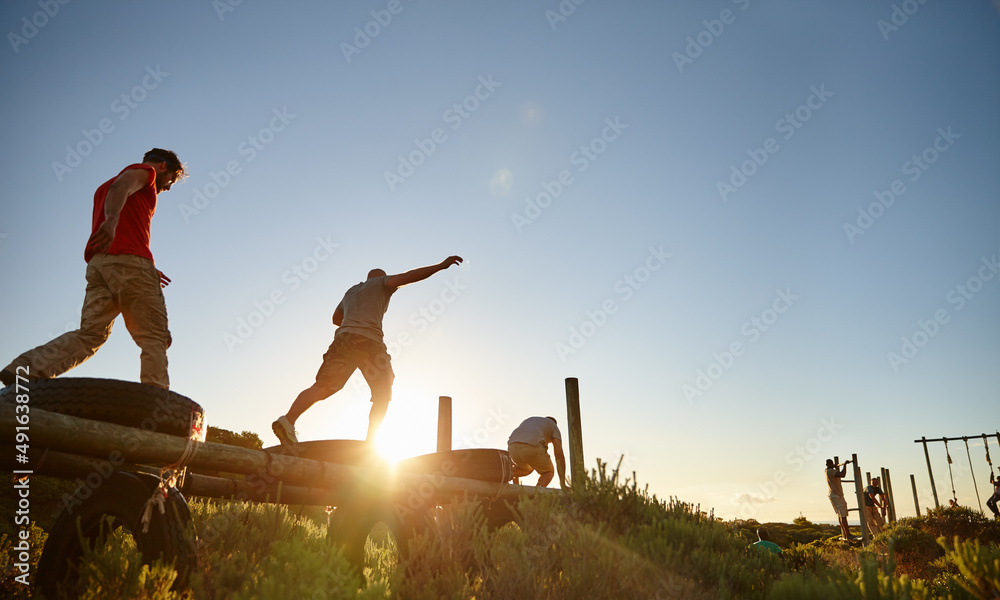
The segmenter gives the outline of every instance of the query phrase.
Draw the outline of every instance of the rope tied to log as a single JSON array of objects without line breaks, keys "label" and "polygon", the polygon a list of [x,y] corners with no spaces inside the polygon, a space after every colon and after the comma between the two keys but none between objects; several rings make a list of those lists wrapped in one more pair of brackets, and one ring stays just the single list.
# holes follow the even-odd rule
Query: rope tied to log
[{"label": "rope tied to log", "polygon": [[143,526],[142,530],[143,534],[148,533],[149,525],[151,521],[153,507],[155,506],[159,509],[159,514],[164,515],[166,500],[169,488],[165,486],[162,477],[162,470],[161,472],[161,482],[154,491],[150,499],[146,503],[141,522]]},{"label": "rope tied to log", "polygon": [[986,457],[987,462],[990,467],[991,475],[992,473],[992,467],[993,467],[990,455],[988,441],[986,434],[982,434],[982,438],[983,438]]},{"label": "rope tied to log", "polygon": [[159,484],[147,502],[142,516],[143,533],[148,533],[149,524],[151,520],[153,507],[157,507],[161,515],[165,514],[165,505],[170,489],[177,486],[178,478],[183,476],[187,466],[196,453],[196,440],[201,437],[204,424],[192,407],[189,416],[189,433],[185,447],[179,459],[173,463],[160,469],[159,476]]},{"label": "rope tied to log", "polygon": [[497,450],[501,468],[501,472],[500,481],[497,490],[497,494],[489,500],[488,505],[491,508],[493,504],[502,494],[513,477],[513,461],[508,453],[501,450]]}]

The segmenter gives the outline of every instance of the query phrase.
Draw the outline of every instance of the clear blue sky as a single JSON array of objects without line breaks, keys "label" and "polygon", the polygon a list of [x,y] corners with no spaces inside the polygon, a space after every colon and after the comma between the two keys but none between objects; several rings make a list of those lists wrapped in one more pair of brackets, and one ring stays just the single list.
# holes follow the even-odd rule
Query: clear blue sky
[{"label": "clear blue sky", "polygon": [[[215,426],[256,432],[271,444],[270,423],[312,379],[335,330],[329,318],[344,291],[376,266],[396,273],[459,254],[468,262],[396,293],[384,323],[397,377],[385,432],[409,443],[412,455],[434,450],[437,396],[454,397],[455,447],[504,447],[508,433],[526,416],[553,414],[565,423],[564,377],[580,378],[587,465],[619,459],[660,497],[677,496],[729,518],[833,520],[822,472],[825,457],[857,453],[865,470],[891,469],[900,514],[914,513],[907,475],[916,473],[922,507],[932,502],[919,438],[976,434],[1000,429],[1000,168],[1000,11],[991,2],[582,2],[241,2],[41,2],[0,4],[3,127],[0,236],[3,288],[0,357],[4,362],[78,323],[93,191],[153,146],[176,150],[192,176],[160,196],[151,241],[158,267],[174,280],[165,291],[174,343],[169,352],[172,388],[202,403]],[[363,438],[369,395],[359,374],[344,391],[308,412],[298,424],[301,439]],[[138,379],[138,352],[120,321],[105,348],[69,376]],[[959,501],[977,507],[963,444],[951,445]],[[951,496],[944,448],[938,443],[931,452],[941,499]],[[988,487],[982,440],[969,443],[980,493]]]}]

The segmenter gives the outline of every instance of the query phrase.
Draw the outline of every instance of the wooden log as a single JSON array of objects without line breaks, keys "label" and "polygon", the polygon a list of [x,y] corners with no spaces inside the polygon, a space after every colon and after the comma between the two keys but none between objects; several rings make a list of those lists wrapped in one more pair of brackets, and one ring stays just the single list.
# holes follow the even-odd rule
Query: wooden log
[{"label": "wooden log", "polygon": [[914,475],[910,473],[910,478],[913,495],[914,502],[915,506],[916,516],[920,517],[921,515],[916,484]]},{"label": "wooden log", "polygon": [[586,475],[582,437],[582,424],[581,420],[579,386],[578,378],[566,378],[565,384],[567,403],[569,446],[570,478],[571,482],[582,481]]},{"label": "wooden log", "polygon": [[[76,480],[78,484],[96,488],[114,471],[136,471],[157,475],[160,470],[151,467],[70,454],[49,449],[37,464],[29,465],[34,475],[45,476]],[[202,475],[188,472],[180,489],[185,495],[262,502],[271,501],[277,502],[277,485],[263,486],[240,479]],[[330,490],[292,486],[284,486],[281,495],[282,503],[296,505],[337,506],[342,500],[343,494]],[[13,446],[0,445],[0,449],[13,455]]]},{"label": "wooden log", "polygon": [[[497,499],[516,499],[524,495],[559,492],[548,489],[447,477],[440,473],[428,474],[401,473],[323,462],[214,443],[190,441],[183,438],[35,409],[31,411],[31,443],[34,448],[43,448],[106,460],[111,456],[120,457],[124,462],[160,466],[173,464],[187,452],[191,456],[187,465],[195,470],[201,468],[247,475],[249,484],[277,485],[278,480],[287,485],[336,490],[348,485],[352,494],[365,493],[409,498],[411,505],[416,497],[427,503],[446,502],[462,496]],[[12,431],[15,423],[15,405],[3,403],[0,407],[0,426]]]}]

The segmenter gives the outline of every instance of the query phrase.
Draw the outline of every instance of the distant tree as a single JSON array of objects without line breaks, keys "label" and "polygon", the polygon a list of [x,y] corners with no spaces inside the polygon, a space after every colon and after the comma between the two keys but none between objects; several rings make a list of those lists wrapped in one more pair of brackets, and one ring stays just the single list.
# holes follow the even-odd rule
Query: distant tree
[{"label": "distant tree", "polygon": [[809,520],[800,513],[800,515],[793,519],[793,524],[801,526],[808,526],[813,524]]},{"label": "distant tree", "polygon": [[208,442],[219,443],[251,449],[262,449],[263,445],[262,441],[256,433],[249,431],[243,431],[238,434],[228,430],[212,426],[209,426],[209,430],[205,440]]}]

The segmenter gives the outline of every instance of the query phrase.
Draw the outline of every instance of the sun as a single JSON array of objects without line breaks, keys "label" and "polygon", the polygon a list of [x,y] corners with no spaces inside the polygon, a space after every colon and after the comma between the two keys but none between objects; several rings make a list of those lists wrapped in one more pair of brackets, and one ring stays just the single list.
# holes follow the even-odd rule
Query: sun
[{"label": "sun", "polygon": [[375,446],[380,455],[388,461],[394,463],[405,458],[434,452],[436,445],[437,419],[436,399],[433,403],[434,409],[428,410],[432,403],[411,395],[407,389],[394,387],[392,400],[385,420],[376,437]]}]

